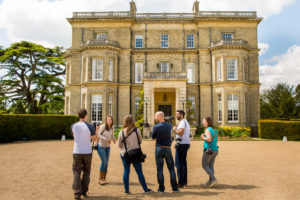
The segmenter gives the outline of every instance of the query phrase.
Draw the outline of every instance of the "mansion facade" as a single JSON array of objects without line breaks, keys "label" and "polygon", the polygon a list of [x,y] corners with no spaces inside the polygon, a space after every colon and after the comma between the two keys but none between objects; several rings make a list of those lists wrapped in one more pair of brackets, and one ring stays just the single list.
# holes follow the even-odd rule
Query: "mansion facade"
[{"label": "mansion facade", "polygon": [[130,1],[130,11],[116,12],[74,12],[73,17],[67,19],[72,26],[72,47],[67,50],[66,55],[65,114],[76,114],[80,108],[87,108],[89,115],[89,121],[93,122],[105,120],[107,115],[113,115],[115,125],[122,125],[124,116],[128,114],[135,115],[140,101],[139,92],[144,89],[144,117],[151,127],[154,123],[154,113],[160,110],[164,111],[167,116],[174,116],[177,109],[186,109],[187,101],[191,102],[192,108],[197,124],[202,124],[202,117],[211,116],[215,125],[220,126],[250,126],[255,127],[260,116],[260,108],[259,93],[260,87],[259,78],[257,28],[262,18],[256,17],[256,12],[220,11],[199,11],[199,1],[195,0],[192,13],[137,13],[135,2]]}]

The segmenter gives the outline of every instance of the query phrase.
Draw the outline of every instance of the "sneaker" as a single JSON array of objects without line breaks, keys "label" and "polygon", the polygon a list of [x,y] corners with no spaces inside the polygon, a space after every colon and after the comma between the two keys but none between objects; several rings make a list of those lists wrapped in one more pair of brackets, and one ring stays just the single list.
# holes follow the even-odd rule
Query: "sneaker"
[{"label": "sneaker", "polygon": [[210,183],[210,181],[208,181],[204,184],[203,185],[203,186],[208,187],[209,187]]},{"label": "sneaker", "polygon": [[85,199],[89,197],[86,192],[82,194],[83,198]]},{"label": "sneaker", "polygon": [[130,191],[125,191],[125,194],[131,194]]},{"label": "sneaker", "polygon": [[174,193],[180,192],[180,190],[178,189],[176,190],[171,191]]},{"label": "sneaker", "polygon": [[146,190],[145,193],[150,193],[154,191],[148,188],[147,192]]},{"label": "sneaker", "polygon": [[218,183],[218,180],[216,179],[212,181],[211,182],[208,187],[210,187],[210,188],[214,186]]},{"label": "sneaker", "polygon": [[80,200],[81,198],[80,199],[81,194],[74,194],[74,199],[76,200]]},{"label": "sneaker", "polygon": [[158,189],[157,192],[160,193],[164,193],[164,191]]}]

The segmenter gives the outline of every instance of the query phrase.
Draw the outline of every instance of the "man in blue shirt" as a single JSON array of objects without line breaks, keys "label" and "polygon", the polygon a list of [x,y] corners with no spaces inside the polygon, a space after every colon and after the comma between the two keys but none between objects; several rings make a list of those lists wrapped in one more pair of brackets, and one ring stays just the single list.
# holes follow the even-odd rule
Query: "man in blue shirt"
[{"label": "man in blue shirt", "polygon": [[152,136],[153,139],[156,139],[156,144],[155,155],[157,170],[157,177],[159,185],[159,187],[158,192],[159,192],[163,193],[165,189],[164,182],[163,168],[164,160],[165,158],[170,175],[172,190],[174,192],[179,192],[176,177],[174,166],[174,162],[171,150],[171,135],[172,125],[164,121],[164,114],[161,110],[155,114],[155,120],[157,124],[153,127]]}]

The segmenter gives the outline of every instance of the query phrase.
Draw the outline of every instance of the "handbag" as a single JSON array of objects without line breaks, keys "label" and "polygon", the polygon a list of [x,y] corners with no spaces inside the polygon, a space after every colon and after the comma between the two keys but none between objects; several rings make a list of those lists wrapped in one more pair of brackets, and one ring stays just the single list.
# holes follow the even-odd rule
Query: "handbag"
[{"label": "handbag", "polygon": [[[98,137],[96,144],[95,146],[94,144],[94,140],[92,143],[92,150],[98,150],[98,145],[99,139]],[[99,134],[102,135],[105,130],[105,127],[104,130]]]},{"label": "handbag", "polygon": [[[137,129],[135,127],[134,129],[131,133],[130,132],[126,138],[124,135],[123,129],[122,131],[123,141],[125,148],[126,153],[125,151],[124,157],[125,161],[129,164],[132,163],[136,163],[145,162],[146,154],[143,153],[140,145],[140,141],[137,133]],[[130,150],[127,149],[126,141],[125,140],[134,132],[135,132],[138,140],[139,148]]]}]

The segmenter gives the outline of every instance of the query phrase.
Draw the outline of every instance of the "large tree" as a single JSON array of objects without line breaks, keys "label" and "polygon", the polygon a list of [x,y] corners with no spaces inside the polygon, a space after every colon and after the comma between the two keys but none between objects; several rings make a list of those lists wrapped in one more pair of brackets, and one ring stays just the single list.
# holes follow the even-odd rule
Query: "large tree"
[{"label": "large tree", "polygon": [[10,105],[17,107],[22,107],[28,112],[37,114],[51,112],[59,112],[63,107],[64,88],[62,79],[65,73],[65,62],[63,58],[64,51],[62,47],[49,48],[33,43],[25,41],[12,44],[11,46],[5,49],[0,49],[0,63],[2,66],[2,75],[0,80],[1,86],[1,97],[7,100]]},{"label": "large tree", "polygon": [[294,87],[289,85],[285,83],[278,83],[278,84],[272,87],[263,94],[261,96],[261,118],[292,118],[297,117],[296,103],[295,98],[295,92]]}]

